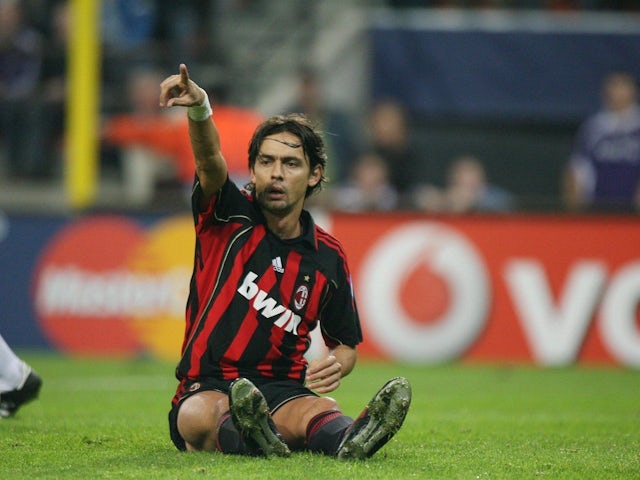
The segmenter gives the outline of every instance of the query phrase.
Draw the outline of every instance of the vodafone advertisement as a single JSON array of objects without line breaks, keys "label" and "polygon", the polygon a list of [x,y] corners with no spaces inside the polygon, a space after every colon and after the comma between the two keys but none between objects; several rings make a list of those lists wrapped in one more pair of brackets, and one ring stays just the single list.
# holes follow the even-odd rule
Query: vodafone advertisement
[{"label": "vodafone advertisement", "polygon": [[[530,363],[545,366],[559,366],[577,363],[640,367],[640,222],[634,217],[506,216],[430,217],[409,214],[369,215],[328,214],[320,222],[342,242],[350,262],[365,339],[360,355],[429,365],[450,361]],[[184,314],[192,263],[194,239],[191,215],[158,218],[144,223],[130,216],[95,216],[64,222],[43,238],[29,269],[29,311],[35,325],[48,344],[68,354],[130,356],[145,354],[170,361],[178,358],[184,325]],[[0,306],[10,301],[0,298]]]},{"label": "vodafone advertisement", "polygon": [[640,297],[640,223],[634,218],[523,216],[446,218],[390,217],[337,217],[333,225],[335,234],[342,238],[353,265],[359,304],[369,341],[365,351],[407,361],[431,363],[462,359],[482,361],[529,362],[550,367],[575,363],[610,363],[640,367],[640,322],[637,314]]}]

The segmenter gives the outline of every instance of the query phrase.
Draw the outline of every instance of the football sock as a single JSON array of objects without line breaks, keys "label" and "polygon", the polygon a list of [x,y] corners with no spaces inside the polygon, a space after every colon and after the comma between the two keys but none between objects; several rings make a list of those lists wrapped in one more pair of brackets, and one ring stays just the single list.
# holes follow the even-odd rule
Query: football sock
[{"label": "football sock", "polygon": [[351,418],[346,416],[339,411],[328,411],[317,415],[309,422],[306,433],[307,443],[307,447],[309,451],[323,453],[329,455],[334,455],[345,432],[353,422]]},{"label": "football sock", "polygon": [[17,357],[1,336],[0,337],[0,392],[5,392],[17,389],[23,385],[27,375],[26,372],[30,369],[24,362]]},{"label": "football sock", "polygon": [[243,440],[239,432],[233,423],[230,411],[226,411],[219,419],[217,430],[217,449],[221,452],[231,454],[253,454],[256,452],[249,448]]}]

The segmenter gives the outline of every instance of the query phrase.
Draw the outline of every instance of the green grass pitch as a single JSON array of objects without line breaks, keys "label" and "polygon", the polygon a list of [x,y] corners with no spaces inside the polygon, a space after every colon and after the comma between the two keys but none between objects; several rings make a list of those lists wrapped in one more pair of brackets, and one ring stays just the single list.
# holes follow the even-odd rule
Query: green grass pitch
[{"label": "green grass pitch", "polygon": [[367,461],[346,462],[307,453],[294,453],[290,459],[261,459],[206,453],[179,453],[168,439],[166,416],[175,385],[172,365],[150,360],[73,360],[59,355],[23,352],[23,356],[41,375],[45,382],[39,399],[20,410],[14,419],[0,420],[0,479],[204,479],[358,479],[640,479],[640,371],[610,368],[583,368],[543,369],[521,366],[453,365],[426,367],[362,361],[334,395],[347,415],[356,416],[375,391],[390,377],[404,374],[413,385],[413,403],[402,430],[379,452]]}]

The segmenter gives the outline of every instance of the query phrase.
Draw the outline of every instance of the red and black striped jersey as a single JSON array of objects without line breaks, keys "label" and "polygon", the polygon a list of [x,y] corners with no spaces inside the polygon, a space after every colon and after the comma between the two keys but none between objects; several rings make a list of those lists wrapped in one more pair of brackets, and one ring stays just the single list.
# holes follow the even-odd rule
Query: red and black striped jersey
[{"label": "red and black striped jersey", "polygon": [[268,229],[264,218],[251,196],[241,191],[228,179],[218,195],[214,197],[206,211],[199,211],[197,206],[201,191],[197,181],[192,200],[196,234],[195,258],[186,313],[186,326],[181,358],[176,371],[179,380],[206,378],[232,379],[242,376],[253,378],[293,379],[303,382],[307,365],[304,355],[310,344],[310,333],[319,322],[324,340],[329,348],[342,344],[354,346],[363,340],[345,253],[336,239],[316,225],[308,211],[302,214],[303,235],[294,239],[282,240]]}]

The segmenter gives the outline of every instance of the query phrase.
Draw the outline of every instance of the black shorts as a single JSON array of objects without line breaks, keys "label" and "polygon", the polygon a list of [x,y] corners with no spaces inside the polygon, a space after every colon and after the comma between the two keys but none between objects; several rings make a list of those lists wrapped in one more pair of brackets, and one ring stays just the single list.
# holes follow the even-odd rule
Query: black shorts
[{"label": "black shorts", "polygon": [[[264,396],[270,409],[270,413],[273,414],[281,407],[288,402],[299,397],[310,396],[318,397],[318,395],[297,381],[291,380],[250,379],[259,389]],[[205,380],[192,381],[185,384],[186,393],[182,396],[177,404],[173,405],[168,415],[170,435],[171,439],[176,447],[182,451],[186,450],[186,445],[184,440],[178,432],[177,423],[178,412],[181,405],[184,400],[197,393],[204,391],[215,391],[226,394],[229,393],[230,380],[204,379]]]}]

